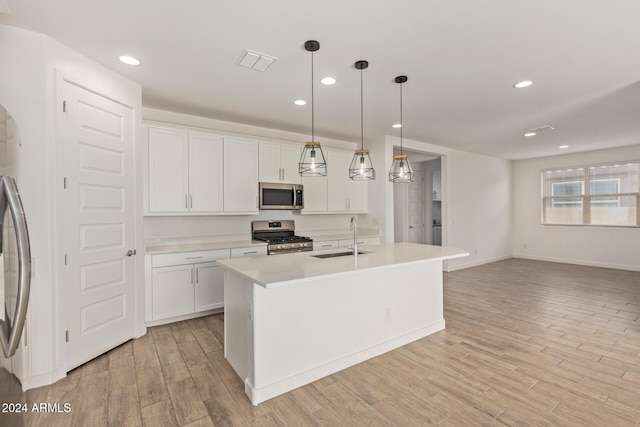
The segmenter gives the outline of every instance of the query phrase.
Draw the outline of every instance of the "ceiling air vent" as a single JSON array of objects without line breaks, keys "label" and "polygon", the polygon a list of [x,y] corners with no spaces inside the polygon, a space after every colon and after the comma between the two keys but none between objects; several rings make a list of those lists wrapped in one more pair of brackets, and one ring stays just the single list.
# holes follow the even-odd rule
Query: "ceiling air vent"
[{"label": "ceiling air vent", "polygon": [[528,130],[528,132],[539,134],[547,131],[551,131],[555,129],[555,128],[549,125],[544,125],[544,126],[533,128]]},{"label": "ceiling air vent", "polygon": [[277,58],[264,54],[247,49],[245,49],[236,62],[236,65],[262,72],[266,71],[269,66],[275,62]]}]

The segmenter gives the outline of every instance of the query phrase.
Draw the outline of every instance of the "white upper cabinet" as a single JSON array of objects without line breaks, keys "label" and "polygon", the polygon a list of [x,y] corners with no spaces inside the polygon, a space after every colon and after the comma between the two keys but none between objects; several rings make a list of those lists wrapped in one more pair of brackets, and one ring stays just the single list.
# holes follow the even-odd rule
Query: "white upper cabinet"
[{"label": "white upper cabinet", "polygon": [[188,132],[158,128],[148,128],[149,191],[149,212],[188,212],[189,179],[189,163]]},{"label": "white upper cabinet", "polygon": [[189,133],[189,186],[190,190],[189,203],[189,211],[194,212],[219,212],[223,210],[223,142],[221,137],[214,135]]},{"label": "white upper cabinet", "polygon": [[328,192],[327,183],[327,177],[302,177],[304,205],[303,213],[327,213],[327,190]]},{"label": "white upper cabinet", "polygon": [[241,213],[258,213],[258,142],[229,138],[224,138],[224,208],[225,212]]},{"label": "white upper cabinet", "polygon": [[195,133],[182,130],[148,127],[149,186],[149,211],[153,213],[183,213],[194,212],[201,213],[223,211],[223,153],[222,138],[215,135]]},{"label": "white upper cabinet", "polygon": [[348,172],[353,152],[344,150],[327,148],[323,150],[327,164],[327,177],[302,177],[302,183],[304,187],[304,202],[305,206],[302,213],[366,213],[368,208],[367,203],[367,182],[350,180]]},{"label": "white upper cabinet", "polygon": [[301,153],[301,148],[294,146],[269,143],[259,143],[259,181],[264,182],[301,184],[301,178],[298,171],[298,164]]},{"label": "white upper cabinet", "polygon": [[366,181],[355,181],[350,179],[348,171],[353,154],[351,151],[342,150],[326,149],[325,154],[327,161],[328,211],[333,212],[367,212],[367,185]]}]

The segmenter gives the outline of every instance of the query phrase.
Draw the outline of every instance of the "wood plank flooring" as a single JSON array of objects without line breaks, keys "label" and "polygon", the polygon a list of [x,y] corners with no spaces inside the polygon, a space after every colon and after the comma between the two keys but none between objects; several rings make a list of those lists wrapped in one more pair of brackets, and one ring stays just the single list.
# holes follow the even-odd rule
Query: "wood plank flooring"
[{"label": "wood plank flooring", "polygon": [[28,402],[71,403],[72,412],[29,414],[29,426],[316,426],[485,426],[502,425],[525,426],[640,426],[640,273],[517,259],[513,259],[445,274],[445,330],[253,407],[243,392],[243,384],[223,357],[223,315],[218,315],[151,328],[146,336],[127,343],[69,373],[68,377],[50,386],[29,391]]}]

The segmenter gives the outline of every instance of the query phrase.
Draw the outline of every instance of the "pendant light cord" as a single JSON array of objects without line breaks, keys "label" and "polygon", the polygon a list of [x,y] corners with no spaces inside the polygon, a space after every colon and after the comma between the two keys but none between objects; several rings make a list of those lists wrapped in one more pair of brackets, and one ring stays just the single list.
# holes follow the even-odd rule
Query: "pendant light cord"
[{"label": "pendant light cord", "polygon": [[401,147],[401,151],[400,153],[402,156],[403,152],[403,144],[402,146],[403,138],[403,107],[402,86],[402,82],[400,85],[400,125]]},{"label": "pendant light cord", "polygon": [[312,127],[311,131],[312,135],[312,137],[311,141],[315,143],[314,130],[314,53],[312,50],[311,55],[311,93],[312,97],[311,102],[311,113],[312,117],[311,119]]},{"label": "pendant light cord", "polygon": [[364,150],[363,137],[363,70],[362,68],[360,69],[361,75],[361,98],[360,102],[361,112],[361,149]]}]

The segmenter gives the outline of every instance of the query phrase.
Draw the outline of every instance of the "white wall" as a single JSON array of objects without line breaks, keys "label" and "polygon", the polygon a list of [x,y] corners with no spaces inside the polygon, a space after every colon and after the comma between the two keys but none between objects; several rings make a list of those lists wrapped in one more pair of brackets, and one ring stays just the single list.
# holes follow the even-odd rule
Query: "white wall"
[{"label": "white wall", "polygon": [[[144,231],[145,238],[204,236],[214,235],[219,236],[226,235],[235,236],[230,240],[234,240],[239,235],[250,236],[250,222],[256,220],[284,220],[291,219],[295,221],[297,234],[302,234],[306,231],[341,230],[348,230],[351,214],[304,215],[287,211],[260,211],[259,215],[217,216],[168,216],[158,217],[148,216],[144,218]],[[295,142],[301,145],[311,137],[309,135],[301,134],[201,117],[154,109],[143,108],[143,119],[225,132],[230,132],[248,137],[255,137],[261,140],[271,140],[285,142]],[[322,138],[318,138],[324,147],[333,147],[354,150],[357,143]]]},{"label": "white wall", "polygon": [[[56,230],[55,193],[57,188],[55,123],[56,111],[56,70],[85,82],[89,87],[115,99],[126,100],[136,112],[136,122],[140,121],[141,87],[43,35],[22,29],[0,25],[0,102],[14,118],[20,129],[21,146],[18,150],[16,176],[24,206],[29,229],[32,259],[36,261],[29,306],[30,315],[28,332],[30,359],[30,372],[22,373],[23,387],[30,388],[49,383],[63,375],[58,369],[60,365],[60,347],[62,339],[57,309],[58,300],[56,274],[60,258],[57,253]],[[138,279],[143,286],[144,269],[141,264]],[[136,227],[142,227],[141,217]],[[142,243],[142,232],[138,241]]]},{"label": "white wall", "polygon": [[616,268],[640,271],[640,228],[624,228],[588,226],[541,226],[541,170],[546,168],[578,166],[635,160],[640,160],[640,145],[627,147],[517,161],[513,162],[514,196],[514,231],[513,240],[514,256],[525,258]]},{"label": "white wall", "polygon": [[[442,216],[443,246],[452,246],[466,250],[470,253],[469,257],[451,260],[446,264],[449,271],[512,257],[512,214],[511,161],[455,150],[418,141],[403,139],[403,146],[409,150],[430,153],[441,156],[442,186]],[[399,137],[387,136],[383,139],[377,139],[369,142],[370,152],[378,178],[369,186],[369,199],[378,201],[369,204],[369,220],[380,223],[384,242],[394,242],[394,215],[393,198],[394,186],[402,185],[389,182],[387,174],[392,162],[393,147],[400,144]]]}]

